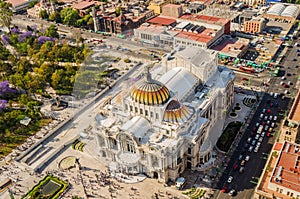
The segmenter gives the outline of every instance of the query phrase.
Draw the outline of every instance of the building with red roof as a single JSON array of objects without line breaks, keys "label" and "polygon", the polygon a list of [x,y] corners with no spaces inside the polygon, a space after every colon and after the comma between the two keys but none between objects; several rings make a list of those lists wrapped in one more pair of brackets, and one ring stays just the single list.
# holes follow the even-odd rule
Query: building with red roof
[{"label": "building with red roof", "polygon": [[168,17],[162,16],[157,16],[153,18],[148,21],[147,22],[154,25],[165,26],[174,26],[176,23],[176,19]]},{"label": "building with red roof", "polygon": [[254,194],[254,199],[265,198],[269,199],[278,198],[286,199],[295,198],[299,198],[300,196],[300,145],[295,143],[285,141],[282,143],[275,143],[271,154],[266,164],[266,165]]}]

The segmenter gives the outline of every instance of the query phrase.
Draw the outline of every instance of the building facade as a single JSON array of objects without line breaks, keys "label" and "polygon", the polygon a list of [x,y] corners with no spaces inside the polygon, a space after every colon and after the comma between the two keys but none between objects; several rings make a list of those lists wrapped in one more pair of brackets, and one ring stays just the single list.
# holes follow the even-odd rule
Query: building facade
[{"label": "building facade", "polygon": [[299,179],[300,169],[299,171],[300,155],[299,151],[300,149],[300,145],[290,142],[285,141],[282,143],[275,143],[272,151],[269,157],[260,179],[254,193],[254,199],[292,199],[290,198],[299,199],[300,197],[300,186]]},{"label": "building facade", "polygon": [[298,91],[293,104],[287,118],[285,120],[282,124],[279,138],[279,142],[289,141],[290,142],[294,142],[300,144],[300,91]]},{"label": "building facade", "polygon": [[244,27],[244,32],[249,33],[261,33],[263,29],[264,29],[266,24],[264,19],[253,19],[249,21],[246,21]]},{"label": "building facade", "polygon": [[[233,85],[234,75],[231,70],[217,65],[217,52],[192,47],[187,49],[179,48],[174,52],[163,57],[161,67],[155,67],[150,73],[150,67],[146,67],[144,74],[130,80],[131,88],[123,91],[111,99],[110,103],[97,115],[93,129],[98,147],[98,157],[109,165],[113,165],[115,171],[130,174],[144,173],[151,177],[160,179],[165,182],[174,181],[186,169],[196,170],[204,167],[212,159],[212,150],[222,132],[224,125],[225,117],[224,110],[229,110],[233,102],[234,89]],[[175,58],[170,60],[170,56]]]},{"label": "building facade", "polygon": [[171,17],[176,18],[180,17],[183,13],[183,9],[181,5],[169,4],[166,5],[162,7],[162,11],[161,15]]}]

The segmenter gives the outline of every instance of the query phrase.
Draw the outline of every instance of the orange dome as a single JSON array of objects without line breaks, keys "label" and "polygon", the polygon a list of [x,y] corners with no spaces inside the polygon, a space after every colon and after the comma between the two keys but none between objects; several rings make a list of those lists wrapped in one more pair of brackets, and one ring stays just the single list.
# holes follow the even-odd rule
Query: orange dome
[{"label": "orange dome", "polygon": [[147,81],[143,82],[138,85],[133,87],[131,91],[131,98],[136,102],[147,105],[156,105],[163,104],[168,101],[170,97],[170,93],[168,89],[168,88],[158,81],[153,80],[151,81]]},{"label": "orange dome", "polygon": [[170,101],[166,108],[163,119],[163,121],[173,123],[183,123],[187,121],[190,117],[192,113],[192,110],[187,107],[183,105],[178,101],[177,100],[173,100],[171,101]]}]

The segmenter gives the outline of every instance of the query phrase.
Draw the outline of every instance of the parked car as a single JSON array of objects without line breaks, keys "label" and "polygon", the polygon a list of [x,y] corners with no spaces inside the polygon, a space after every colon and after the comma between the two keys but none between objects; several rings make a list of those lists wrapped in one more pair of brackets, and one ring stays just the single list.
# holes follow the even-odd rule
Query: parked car
[{"label": "parked car", "polygon": [[253,150],[256,154],[258,152],[259,148],[260,147],[255,147],[255,149]]},{"label": "parked car", "polygon": [[250,146],[248,150],[248,152],[252,152],[253,148],[253,146]]},{"label": "parked car", "polygon": [[256,134],[255,137],[256,140],[258,140],[260,136],[260,134]]},{"label": "parked car", "polygon": [[274,128],[275,127],[275,123],[273,123],[275,122],[271,123],[271,127]]},{"label": "parked car", "polygon": [[241,160],[243,159],[243,155],[239,155],[238,159]]},{"label": "parked car", "polygon": [[255,146],[254,145],[256,144],[256,140],[252,140],[251,145]]},{"label": "parked car", "polygon": [[263,118],[264,115],[262,114],[260,114],[260,118]]},{"label": "parked car", "polygon": [[272,120],[273,118],[273,116],[271,114],[269,117],[269,120]]},{"label": "parked car", "polygon": [[273,120],[276,121],[277,121],[277,116],[274,116]]},{"label": "parked car", "polygon": [[240,164],[242,166],[246,165],[245,164],[245,160],[242,160]]},{"label": "parked car", "polygon": [[260,137],[258,141],[261,142],[263,141],[263,137]]},{"label": "parked car", "polygon": [[236,170],[238,169],[238,165],[236,164],[234,164],[233,169]]},{"label": "parked car", "polygon": [[231,176],[230,175],[227,181],[229,183],[231,183],[233,181],[233,177]]},{"label": "parked car", "polygon": [[243,173],[244,171],[244,167],[240,167],[239,172],[239,173]]},{"label": "parked car", "polygon": [[222,193],[226,193],[227,189],[227,187],[225,186],[223,186],[221,191]]},{"label": "parked car", "polygon": [[251,143],[252,138],[250,136],[247,140],[247,143]]},{"label": "parked car", "polygon": [[261,137],[264,137],[265,136],[265,132],[264,130],[261,134]]},{"label": "parked car", "polygon": [[264,129],[266,131],[268,131],[269,127],[267,124]]},{"label": "parked car", "polygon": [[245,158],[245,161],[249,161],[250,160],[250,156],[248,154]]}]

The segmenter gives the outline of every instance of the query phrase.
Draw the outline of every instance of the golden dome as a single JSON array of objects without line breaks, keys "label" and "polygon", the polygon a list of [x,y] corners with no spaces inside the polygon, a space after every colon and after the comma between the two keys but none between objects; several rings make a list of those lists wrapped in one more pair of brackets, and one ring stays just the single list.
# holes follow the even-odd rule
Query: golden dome
[{"label": "golden dome", "polygon": [[185,122],[189,119],[192,114],[193,111],[189,108],[183,105],[178,101],[177,100],[173,100],[169,102],[164,113],[163,121],[165,122],[176,123],[180,123],[180,124]]},{"label": "golden dome", "polygon": [[153,81],[148,81],[142,82],[138,85],[133,87],[131,91],[131,98],[136,102],[141,103],[147,105],[156,105],[163,104],[168,101],[170,97],[170,93],[168,89],[168,88],[158,81],[152,80]]}]

